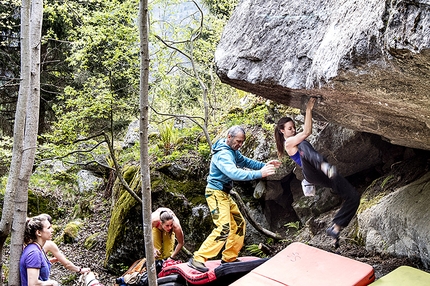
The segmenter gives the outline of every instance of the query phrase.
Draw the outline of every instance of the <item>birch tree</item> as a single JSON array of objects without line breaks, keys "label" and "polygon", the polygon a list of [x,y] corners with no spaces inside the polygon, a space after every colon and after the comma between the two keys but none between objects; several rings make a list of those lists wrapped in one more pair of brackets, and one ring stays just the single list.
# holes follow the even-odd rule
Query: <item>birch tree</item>
[{"label": "birch tree", "polygon": [[[14,139],[11,164],[5,192],[2,215],[0,222],[0,260],[3,265],[2,253],[5,241],[10,233],[12,224],[14,209],[14,201],[18,179],[21,167],[24,137],[27,101],[30,91],[30,64],[31,60],[30,41],[30,0],[22,0],[21,15],[21,29],[20,33],[21,49],[21,70],[19,95],[16,110],[13,137]],[[18,269],[11,269],[11,271],[18,271]]]},{"label": "birch tree", "polygon": [[40,99],[40,64],[41,42],[41,34],[43,14],[43,0],[34,0],[31,5],[30,22],[30,86],[26,109],[25,133],[23,147],[22,163],[20,169],[14,203],[15,208],[14,212],[11,239],[10,264],[9,285],[20,285],[19,268],[19,262],[22,251],[22,245],[23,241],[25,224],[27,215],[28,195],[28,186],[33,167],[37,142],[37,138],[39,121]]},{"label": "birch tree", "polygon": [[139,10],[140,53],[140,122],[140,154],[142,193],[142,205],[143,227],[148,278],[148,284],[151,286],[157,286],[157,276],[155,264],[154,249],[152,235],[151,215],[152,211],[151,191],[149,163],[148,141],[149,109],[148,89],[149,75],[149,39],[148,41],[149,31],[148,0],[141,0]]}]

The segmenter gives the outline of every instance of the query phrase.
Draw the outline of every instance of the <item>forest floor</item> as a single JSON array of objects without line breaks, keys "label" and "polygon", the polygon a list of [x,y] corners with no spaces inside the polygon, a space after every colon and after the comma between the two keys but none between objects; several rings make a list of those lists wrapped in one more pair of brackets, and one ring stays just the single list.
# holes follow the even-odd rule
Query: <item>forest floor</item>
[{"label": "forest floor", "polygon": [[[108,219],[109,204],[101,203],[94,209],[94,213],[89,218],[85,219],[77,242],[72,244],[60,244],[59,248],[74,264],[80,267],[89,267],[98,274],[98,280],[105,285],[114,285],[116,278],[121,275],[110,273],[102,266],[105,258],[105,252],[108,224]],[[420,262],[404,257],[395,257],[388,255],[383,255],[367,251],[364,247],[341,237],[341,244],[339,248],[335,249],[331,241],[322,230],[320,235],[315,236],[309,244],[324,250],[335,253],[370,265],[374,268],[376,280],[400,266],[405,265],[410,266],[430,272],[429,270],[425,270]],[[51,278],[58,281],[62,285],[83,285],[79,283],[79,275],[67,270],[60,263],[54,263],[51,272]],[[85,239],[94,233],[98,233],[96,245],[90,249],[86,249],[84,246]],[[273,255],[285,248],[289,244],[279,243],[272,246],[273,251]],[[54,224],[62,225],[62,221],[54,221]],[[123,273],[125,269],[121,269],[118,273]],[[123,267],[127,268],[127,264]],[[63,222],[66,223],[66,218]]]}]

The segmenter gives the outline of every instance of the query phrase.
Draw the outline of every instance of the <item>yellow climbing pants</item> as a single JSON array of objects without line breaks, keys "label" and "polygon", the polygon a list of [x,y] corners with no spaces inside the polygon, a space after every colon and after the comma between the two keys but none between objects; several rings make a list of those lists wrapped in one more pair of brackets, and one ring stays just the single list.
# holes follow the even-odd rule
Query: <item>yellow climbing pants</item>
[{"label": "yellow climbing pants", "polygon": [[222,260],[229,262],[236,260],[239,252],[243,246],[245,233],[245,221],[236,203],[232,199],[230,195],[223,191],[206,188],[205,194],[208,205],[215,227],[200,247],[194,254],[194,260],[196,261],[203,262],[218,255],[225,244],[225,248],[222,254]]},{"label": "yellow climbing pants", "polygon": [[160,251],[161,255],[156,259],[166,259],[170,257],[174,250],[175,242],[175,235],[173,231],[169,233],[165,231],[159,229],[153,226],[152,231],[152,232],[154,248]]}]

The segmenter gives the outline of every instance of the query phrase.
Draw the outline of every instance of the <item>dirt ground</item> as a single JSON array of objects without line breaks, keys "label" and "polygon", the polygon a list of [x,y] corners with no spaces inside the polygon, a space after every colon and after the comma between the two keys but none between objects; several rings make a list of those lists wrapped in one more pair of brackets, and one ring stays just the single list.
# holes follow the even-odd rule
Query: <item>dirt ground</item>
[{"label": "dirt ground", "polygon": [[[103,266],[105,258],[105,252],[109,222],[109,211],[111,207],[109,202],[101,198],[97,198],[91,202],[92,208],[89,215],[83,220],[77,241],[72,244],[60,244],[59,248],[74,264],[80,267],[89,267],[99,275],[100,282],[106,286],[114,284],[118,274],[109,273]],[[397,257],[368,251],[361,245],[341,234],[340,247],[336,249],[333,246],[332,241],[325,235],[325,226],[331,221],[332,213],[329,213],[319,218],[324,221],[324,228],[317,231],[318,234],[310,236],[303,242],[315,247],[347,257],[371,265],[375,272],[375,278],[378,279],[400,266],[411,266],[425,271],[430,273],[430,269],[425,269],[421,261],[404,257]],[[58,263],[54,263],[50,277],[60,282],[63,285],[79,285],[79,275],[67,270]],[[90,249],[85,249],[84,244],[85,240],[91,235],[95,235],[97,243]],[[272,246],[272,256],[287,247],[289,243],[278,243]],[[63,219],[52,222],[62,227],[71,220],[71,215],[65,215]],[[63,207],[66,211],[72,213],[73,211],[70,205]],[[129,265],[124,265],[124,269],[119,269],[119,273],[123,273]],[[292,241],[301,241],[300,237]],[[58,199],[57,202],[63,202],[63,200]],[[241,255],[248,255],[250,254],[244,253]],[[405,168],[409,170],[412,168]]]},{"label": "dirt ground", "polygon": [[[89,267],[99,275],[100,282],[105,285],[113,285],[118,276],[108,272],[102,267],[105,256],[105,250],[106,234],[108,226],[108,221],[106,221],[106,211],[109,207],[100,205],[99,209],[100,213],[92,216],[92,219],[84,221],[84,226],[80,232],[81,234],[78,242],[71,244],[62,244],[58,246],[72,262],[81,267]],[[333,247],[332,242],[324,233],[318,236],[315,236],[309,244],[324,250],[338,254],[370,265],[374,268],[376,280],[400,266],[405,265],[410,266],[430,272],[429,270],[425,270],[421,262],[412,260],[404,257],[394,257],[370,252],[353,242],[341,237],[340,247],[336,249]],[[67,270],[58,263],[54,263],[50,277],[60,282],[63,285],[79,285],[79,277],[77,274]],[[90,250],[86,249],[83,245],[84,240],[93,233],[98,233],[97,238],[97,244]],[[279,243],[273,246],[273,255],[285,248],[289,244],[283,243]]]},{"label": "dirt ground", "polygon": [[[423,266],[419,261],[415,261],[404,257],[394,257],[387,255],[381,255],[374,253],[370,253],[363,248],[353,244],[344,242],[337,250],[330,246],[318,248],[331,252],[371,265],[374,268],[376,280],[392,271],[398,267],[404,265],[410,266],[424,270]],[[94,271],[98,273],[100,282],[105,285],[113,285],[117,276],[107,272],[102,266],[102,262],[104,258],[104,250],[101,244],[97,248],[90,251],[84,250],[80,243],[77,243],[72,245],[60,245],[61,249],[71,261],[80,266],[90,267]],[[79,285],[79,277],[66,269],[58,263],[52,267],[51,277],[61,282],[62,285]],[[278,245],[280,251],[283,249],[283,245]]]}]

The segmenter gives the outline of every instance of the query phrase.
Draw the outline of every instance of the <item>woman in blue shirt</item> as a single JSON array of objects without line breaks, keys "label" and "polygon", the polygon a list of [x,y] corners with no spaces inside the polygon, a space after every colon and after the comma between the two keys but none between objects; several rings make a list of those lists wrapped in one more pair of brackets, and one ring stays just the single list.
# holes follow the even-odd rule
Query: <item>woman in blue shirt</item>
[{"label": "woman in blue shirt", "polygon": [[48,286],[58,286],[58,282],[49,279],[51,264],[44,251],[43,252],[43,247],[46,241],[52,239],[52,231],[51,223],[43,216],[37,216],[27,219],[24,236],[24,242],[26,246],[23,251],[20,261],[20,270],[21,286],[33,286],[37,285]]}]

